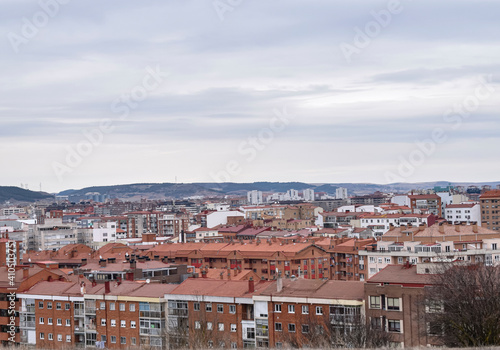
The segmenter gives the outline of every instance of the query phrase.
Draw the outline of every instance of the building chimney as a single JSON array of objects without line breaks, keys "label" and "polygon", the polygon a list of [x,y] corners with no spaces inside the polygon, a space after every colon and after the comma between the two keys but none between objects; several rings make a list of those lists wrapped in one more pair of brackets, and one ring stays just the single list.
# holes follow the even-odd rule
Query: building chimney
[{"label": "building chimney", "polygon": [[455,230],[456,232],[460,232],[460,223],[455,223],[454,227],[455,225]]},{"label": "building chimney", "polygon": [[127,272],[126,275],[126,280],[129,281],[134,281],[134,272]]},{"label": "building chimney", "polygon": [[107,261],[105,259],[101,259],[100,261],[99,259],[99,263],[100,267],[105,268],[107,265]]},{"label": "building chimney", "polygon": [[130,269],[134,269],[135,271],[136,267],[136,261],[134,260],[130,260]]},{"label": "building chimney", "polygon": [[27,279],[29,276],[29,268],[23,268],[23,279]]},{"label": "building chimney", "polygon": [[160,256],[159,255],[155,255],[154,257],[154,261],[159,261],[160,260]]},{"label": "building chimney", "polygon": [[223,280],[224,272],[221,272],[220,275],[220,279]]},{"label": "building chimney", "polygon": [[281,274],[281,270],[278,274],[277,281],[277,285],[276,283],[277,289],[277,293],[280,293],[282,291],[283,287],[283,282]]},{"label": "building chimney", "polygon": [[227,275],[227,279],[230,280],[231,280],[231,274],[230,270],[228,270]]},{"label": "building chimney", "polygon": [[250,277],[249,281],[248,279],[248,283],[249,293],[254,293],[255,291],[255,287],[253,277]]},{"label": "building chimney", "polygon": [[85,258],[83,259],[81,259],[81,265],[82,267],[86,265],[87,263],[87,259]]},{"label": "building chimney", "polygon": [[203,269],[201,271],[202,278],[207,278],[207,271]]},{"label": "building chimney", "polygon": [[238,274],[238,270],[236,266],[233,270],[234,277],[235,276],[239,275]]},{"label": "building chimney", "polygon": [[105,284],[105,294],[109,294],[110,292],[110,281],[106,281]]},{"label": "building chimney", "polygon": [[440,233],[443,234],[445,233],[444,225],[443,224],[439,224],[439,228],[438,228]]},{"label": "building chimney", "polygon": [[472,230],[474,233],[478,233],[478,226],[476,221],[472,226]]}]

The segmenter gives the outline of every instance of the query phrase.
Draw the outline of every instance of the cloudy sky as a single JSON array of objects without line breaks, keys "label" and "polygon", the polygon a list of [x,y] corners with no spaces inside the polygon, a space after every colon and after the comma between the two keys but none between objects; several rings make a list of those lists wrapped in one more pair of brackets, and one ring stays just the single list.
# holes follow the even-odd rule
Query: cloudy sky
[{"label": "cloudy sky", "polygon": [[442,1],[228,0],[110,1],[44,0],[40,1],[5,0],[0,2],[0,108],[1,186],[26,184],[33,190],[57,191],[88,186],[142,182],[286,181],[323,182],[343,182],[492,181],[499,180],[500,112],[500,1]]}]

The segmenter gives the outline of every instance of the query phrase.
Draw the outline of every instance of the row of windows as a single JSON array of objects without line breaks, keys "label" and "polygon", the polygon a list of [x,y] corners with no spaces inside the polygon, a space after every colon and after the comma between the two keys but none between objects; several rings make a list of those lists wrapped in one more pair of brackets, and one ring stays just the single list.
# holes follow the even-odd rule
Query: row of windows
[{"label": "row of windows", "polygon": [[[112,327],[116,327],[116,323],[117,324],[115,319],[111,319],[110,322],[110,326]],[[126,328],[126,322],[125,320],[121,320],[120,323],[120,327],[122,328]],[[136,328],[136,321],[130,321],[130,328]],[[106,319],[102,318],[101,319],[101,326],[106,326]]]},{"label": "row of windows", "polygon": [[[57,318],[56,321],[56,325],[61,326],[62,326],[62,320],[61,318]],[[48,318],[47,320],[47,324],[49,325],[53,325],[53,318]],[[71,321],[70,319],[66,319],[65,321],[65,325],[67,326],[71,326]],[[44,317],[40,317],[39,320],[39,324],[44,324],[45,320],[45,318]]]},{"label": "row of windows", "polygon": [[[224,313],[224,304],[217,304],[217,312],[220,313]],[[206,312],[212,312],[212,303],[207,303],[206,302],[205,307]],[[236,305],[229,305],[229,313],[234,314],[236,313]],[[200,304],[199,302],[195,302],[193,306],[195,312],[196,311],[200,311]]]},{"label": "row of windows", "polygon": [[[63,340],[63,335],[61,334],[57,334],[57,341],[62,342]],[[39,338],[42,340],[46,339],[45,338],[45,333],[41,332],[40,334],[39,332]],[[50,341],[54,340],[53,333],[48,333],[48,340],[50,340]],[[66,342],[71,342],[71,335],[66,335]]]},{"label": "row of windows", "polygon": [[[217,325],[217,329],[220,331],[224,331],[225,329],[225,324],[223,323],[218,323]],[[237,324],[230,324],[230,331],[232,332],[236,332],[237,330]],[[206,325],[206,330],[213,330],[213,323],[211,322],[207,322]],[[195,329],[201,329],[202,327],[202,323],[199,321],[195,321]]]},{"label": "row of windows", "polygon": [[[125,337],[120,337],[120,344],[125,345],[127,344],[127,338]],[[114,344],[117,343],[117,337],[115,336],[110,336],[110,342]],[[130,338],[131,344],[132,345],[136,345],[137,343],[135,336]],[[101,341],[103,342],[107,342],[107,336],[105,335],[101,335]]]},{"label": "row of windows", "polygon": [[[302,314],[309,314],[309,305],[303,305],[302,304],[301,309]],[[275,304],[274,307],[274,312],[279,313],[283,312],[282,311],[282,304]],[[316,315],[323,315],[323,307],[321,306],[316,306],[315,309]],[[295,313],[295,305],[288,305],[288,313]]]},{"label": "row of windows", "polygon": [[[62,310],[62,303],[60,302],[56,302],[56,310]],[[38,304],[38,308],[40,309],[44,309],[44,302],[42,301],[41,300]],[[47,309],[52,309],[53,307],[53,303],[51,302],[47,302]],[[65,303],[65,310],[70,310],[71,306],[70,303]]]},{"label": "row of windows", "polygon": [[[126,304],[124,303],[119,303],[119,311],[126,311]],[[116,310],[116,307],[114,302],[110,302],[109,305],[109,310],[112,311]],[[62,303],[60,302],[56,302],[56,310],[62,310]],[[129,311],[131,312],[135,312],[135,304],[129,304]],[[38,308],[40,309],[44,309],[44,302],[39,300],[38,304]],[[106,306],[106,302],[100,302],[100,310],[105,310]],[[49,309],[53,309],[53,302],[47,302],[46,306],[48,310]],[[65,310],[69,310],[72,308],[71,307],[70,303],[65,303]]]},{"label": "row of windows", "polygon": [[[288,332],[293,333],[297,332],[296,331],[296,325],[292,323],[289,323],[287,327],[288,328]],[[309,333],[309,325],[307,324],[303,324],[302,323],[301,328],[302,333]],[[281,332],[282,331],[283,331],[282,323],[278,322],[276,322],[275,325],[275,331]]]},{"label": "row of windows", "polygon": [[370,296],[369,299],[369,305],[370,309],[385,309],[393,311],[401,311],[402,309],[400,303],[400,298],[396,298],[386,297],[386,298],[379,296]]}]

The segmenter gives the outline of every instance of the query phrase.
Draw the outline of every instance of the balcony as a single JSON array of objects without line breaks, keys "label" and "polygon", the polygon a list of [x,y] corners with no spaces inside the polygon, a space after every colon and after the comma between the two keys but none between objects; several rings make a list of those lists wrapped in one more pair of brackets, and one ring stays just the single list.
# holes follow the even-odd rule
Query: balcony
[{"label": "balcony", "polygon": [[85,331],[92,332],[96,332],[96,325],[94,324],[92,325],[89,324],[85,325]]},{"label": "balcony", "polygon": [[20,328],[35,328],[36,322],[34,321],[20,321]]}]

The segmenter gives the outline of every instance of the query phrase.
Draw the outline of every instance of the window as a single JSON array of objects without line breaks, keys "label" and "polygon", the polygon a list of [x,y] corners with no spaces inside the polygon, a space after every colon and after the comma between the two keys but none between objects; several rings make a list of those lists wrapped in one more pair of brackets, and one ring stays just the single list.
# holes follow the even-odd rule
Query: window
[{"label": "window", "polygon": [[195,329],[201,329],[201,325],[200,321],[195,321]]},{"label": "window", "polygon": [[388,331],[391,332],[395,332],[400,333],[401,331],[401,321],[399,320],[388,320]]},{"label": "window", "polygon": [[43,302],[39,302],[38,304],[38,308],[41,309],[45,308],[44,307],[44,303]]},{"label": "window", "polygon": [[428,322],[427,325],[427,331],[428,335],[434,336],[443,335],[444,330],[443,325],[443,324],[436,322]]},{"label": "window", "polygon": [[62,342],[62,334],[58,334],[57,337],[57,341]]},{"label": "window", "polygon": [[369,257],[369,262],[371,263],[375,263],[375,257]]},{"label": "window", "polygon": [[135,304],[133,303],[131,304],[129,304],[129,311],[131,312],[135,312]]},{"label": "window", "polygon": [[372,328],[377,330],[382,328],[382,319],[378,317],[373,317],[375,318],[371,318],[371,324]]},{"label": "window", "polygon": [[126,344],[126,337],[120,337],[120,344]]},{"label": "window", "polygon": [[66,335],[66,342],[71,342],[71,335]]},{"label": "window", "polygon": [[275,331],[282,331],[282,323],[277,323],[279,322],[275,323]]},{"label": "window", "polygon": [[323,315],[323,310],[322,306],[316,306],[316,315]]},{"label": "window", "polygon": [[102,318],[101,319],[101,326],[106,326],[106,319]]},{"label": "window", "polygon": [[207,330],[212,330],[213,329],[213,325],[212,322],[207,322]]},{"label": "window", "polygon": [[302,305],[302,314],[309,314],[309,306],[307,305]]},{"label": "window", "polygon": [[44,333],[42,331],[39,335],[40,339],[45,339]]},{"label": "window", "polygon": [[109,309],[109,310],[114,311],[115,309],[115,303],[114,302],[110,302]]},{"label": "window", "polygon": [[58,326],[61,326],[62,324],[62,320],[63,319],[59,318],[56,320]]},{"label": "window", "polygon": [[[492,250],[497,250],[497,243],[492,243]],[[43,309],[43,304],[42,307]]]},{"label": "window", "polygon": [[370,308],[373,309],[380,309],[381,307],[381,297],[379,296],[370,296]]},{"label": "window", "polygon": [[288,313],[295,313],[295,305],[288,305]]},{"label": "window", "polygon": [[200,311],[200,304],[199,302],[195,302],[193,305],[194,312],[195,311]]},{"label": "window", "polygon": [[65,310],[70,310],[70,303],[65,303]]},{"label": "window", "polygon": [[219,313],[223,313],[224,311],[224,305],[222,304],[217,304],[217,312]]},{"label": "window", "polygon": [[398,298],[392,298],[388,297],[387,300],[387,310],[400,311],[400,299]]},{"label": "window", "polygon": [[281,306],[283,305],[279,304],[275,304],[274,311],[275,312],[279,312],[280,314],[281,310]]},{"label": "window", "polygon": [[281,342],[276,342],[276,348],[279,349],[283,348],[283,343]]},{"label": "window", "polygon": [[106,342],[107,338],[106,335],[101,335],[100,337],[102,342]]},{"label": "window", "polygon": [[209,340],[211,341],[208,341],[208,346],[209,348],[213,348],[213,341]]},{"label": "window", "polygon": [[125,311],[125,303],[120,303],[119,306],[119,311]]},{"label": "window", "polygon": [[230,327],[230,331],[232,332],[236,332],[237,330],[237,325],[235,324],[231,324]]},{"label": "window", "polygon": [[57,302],[56,305],[56,310],[61,310],[62,308],[62,304],[59,302]]},{"label": "window", "polygon": [[391,262],[391,258],[387,258],[386,256],[385,261],[385,263],[390,264]]},{"label": "window", "polygon": [[236,312],[236,305],[229,305],[229,311],[231,314],[235,314]]},{"label": "window", "polygon": [[126,328],[126,321],[125,320],[121,320],[120,325],[121,328]]},{"label": "window", "polygon": [[307,324],[302,324],[302,333],[309,333],[309,325]]},{"label": "window", "polygon": [[111,339],[111,343],[116,343],[116,336],[111,336],[110,339]]},{"label": "window", "polygon": [[116,320],[115,319],[111,319],[111,327],[116,327]]},{"label": "window", "polygon": [[52,302],[47,302],[47,309],[52,309]]},{"label": "window", "polygon": [[429,313],[438,313],[442,312],[443,308],[443,305],[442,301],[436,300],[427,300],[426,311]]},{"label": "window", "polygon": [[231,342],[231,348],[233,349],[237,349],[237,343],[235,342]]},{"label": "window", "polygon": [[291,332],[295,332],[296,330],[295,324],[288,324],[288,331]]},{"label": "window", "polygon": [[130,321],[130,328],[136,328],[136,321]]},{"label": "window", "polygon": [[206,306],[206,312],[212,312],[212,305],[211,303],[207,303]]},{"label": "window", "polygon": [[67,326],[71,326],[71,320],[70,319],[66,319],[65,324]]},{"label": "window", "polygon": [[220,331],[224,331],[224,323],[218,323],[218,330]]},{"label": "window", "polygon": [[105,302],[100,302],[100,310],[105,310],[105,304],[106,306]]},{"label": "window", "polygon": [[44,319],[45,318],[41,317],[39,319],[39,324],[44,324]]},{"label": "window", "polygon": [[52,342],[53,338],[53,334],[52,333],[48,333],[48,340],[51,340]]},{"label": "window", "polygon": [[53,323],[53,318],[48,318],[48,325],[52,325]]},{"label": "window", "polygon": [[134,337],[131,338],[131,343],[132,345],[136,345],[136,338]]}]

